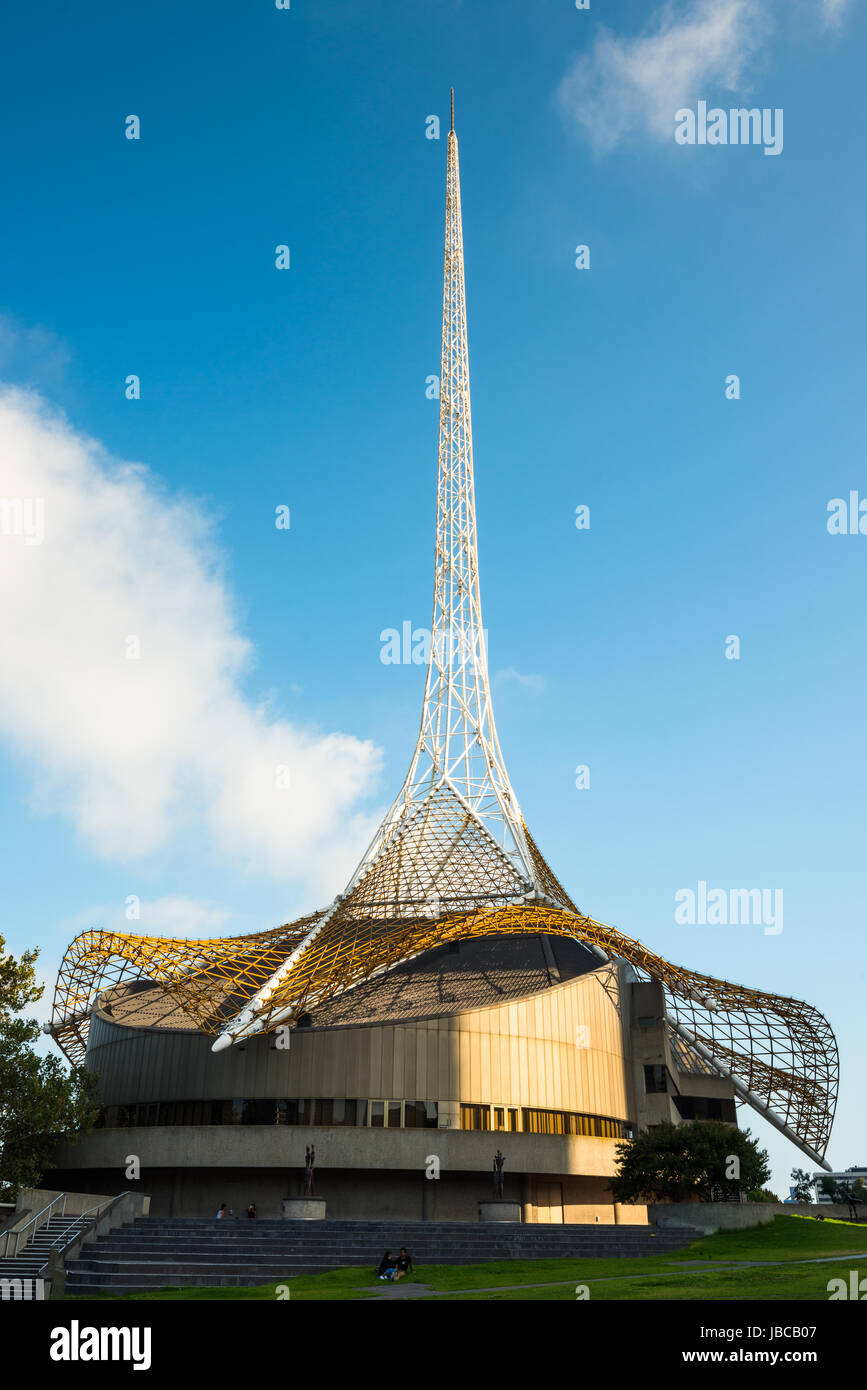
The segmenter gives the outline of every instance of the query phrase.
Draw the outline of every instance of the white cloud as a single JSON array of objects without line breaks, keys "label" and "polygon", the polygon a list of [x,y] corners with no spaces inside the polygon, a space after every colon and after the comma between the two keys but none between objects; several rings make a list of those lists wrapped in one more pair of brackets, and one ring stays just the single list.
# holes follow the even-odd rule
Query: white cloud
[{"label": "white cloud", "polygon": [[28,325],[17,322],[7,314],[0,314],[0,378],[28,384],[40,383],[44,387],[56,390],[63,382],[70,359],[69,348],[54,332],[39,325]]},{"label": "white cloud", "polygon": [[601,27],[588,53],[580,56],[560,83],[557,95],[562,114],[568,123],[577,125],[598,153],[604,153],[634,133],[673,141],[675,111],[711,94],[715,87],[734,91],[769,32],[769,15],[761,0],[687,0],[683,3],[663,5],[639,37],[618,37]]},{"label": "white cloud", "polygon": [[[379,771],[379,750],[351,735],[303,729],[250,702],[240,685],[253,651],[239,631],[208,519],[197,504],[169,496],[142,465],[117,463],[31,392],[0,388],[0,498],[44,501],[44,541],[29,545],[10,511],[0,517],[0,653],[0,734],[31,767],[36,807],[66,813],[95,853],[127,861],[155,852],[179,831],[206,830],[210,848],[239,865],[274,874],[319,879],[320,870],[349,865],[373,826],[355,807]],[[128,660],[126,642],[133,635],[141,642],[141,658]],[[288,767],[288,787],[278,786],[278,767]]]},{"label": "white cloud", "polygon": [[843,18],[850,5],[850,0],[820,0],[824,19],[827,27],[834,28],[840,27]]},{"label": "white cloud", "polygon": [[[138,897],[133,905],[125,899],[86,907],[61,923],[64,942],[87,930],[102,930],[145,936],[196,939],[233,934],[231,909],[220,904],[178,895],[165,895],[157,898]],[[139,916],[127,914],[137,911]]]},{"label": "white cloud", "polygon": [[511,682],[538,693],[542,692],[546,686],[543,676],[536,674],[523,674],[513,667],[500,669],[493,677],[493,685],[500,685]]},{"label": "white cloud", "polygon": [[[667,0],[652,15],[641,35],[619,37],[601,25],[589,50],[577,58],[557,88],[557,101],[566,123],[579,129],[597,153],[605,153],[632,136],[672,141],[677,110],[701,99],[715,99],[716,90],[735,91],[747,82],[757,59],[777,24],[815,40],[815,19],[826,29],[839,29],[853,0],[802,0],[794,7],[791,0]],[[814,24],[804,23],[807,14],[813,15]]]}]

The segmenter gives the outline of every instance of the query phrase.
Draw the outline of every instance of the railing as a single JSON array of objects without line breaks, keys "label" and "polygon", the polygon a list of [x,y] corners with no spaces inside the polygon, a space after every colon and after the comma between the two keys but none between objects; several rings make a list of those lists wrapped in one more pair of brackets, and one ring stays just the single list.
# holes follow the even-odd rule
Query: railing
[{"label": "railing", "polygon": [[107,1211],[116,1203],[122,1200],[129,1193],[123,1193],[94,1206],[78,1216],[69,1224],[51,1244],[46,1261],[39,1271],[40,1277],[44,1277],[49,1265],[52,1261],[63,1263],[66,1251],[84,1234],[88,1226],[98,1222],[102,1213]]},{"label": "railing", "polygon": [[[17,1256],[20,1247],[21,1237],[35,1225],[34,1236],[38,1229],[48,1221],[53,1213],[53,1209],[62,1202],[60,1215],[65,1215],[66,1209],[67,1193],[62,1193],[38,1212],[20,1229],[5,1232],[2,1238],[3,1246],[0,1258],[12,1258]],[[9,1246],[11,1238],[14,1238],[14,1248],[10,1257]],[[28,1243],[30,1236],[24,1244]]]}]

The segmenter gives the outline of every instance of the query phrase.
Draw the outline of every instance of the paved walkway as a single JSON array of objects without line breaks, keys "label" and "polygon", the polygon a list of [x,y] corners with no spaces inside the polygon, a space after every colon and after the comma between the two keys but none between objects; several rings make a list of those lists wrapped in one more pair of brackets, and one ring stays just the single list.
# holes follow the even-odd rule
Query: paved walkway
[{"label": "paved walkway", "polygon": [[381,1287],[366,1286],[358,1291],[371,1292],[381,1299],[431,1298],[543,1288],[561,1287],[581,1283],[610,1282],[616,1280],[658,1277],[661,1272],[666,1274],[694,1272],[698,1270],[727,1272],[758,1267],[774,1268],[790,1265],[840,1263],[849,1260],[867,1259],[867,1253],[841,1252],[835,1255],[796,1260],[723,1262],[699,1261],[685,1261],[670,1265],[663,1271],[657,1270],[646,1273],[637,1272],[586,1278],[577,1276],[571,1279],[557,1281],[459,1289],[440,1290],[424,1284],[383,1282]]}]

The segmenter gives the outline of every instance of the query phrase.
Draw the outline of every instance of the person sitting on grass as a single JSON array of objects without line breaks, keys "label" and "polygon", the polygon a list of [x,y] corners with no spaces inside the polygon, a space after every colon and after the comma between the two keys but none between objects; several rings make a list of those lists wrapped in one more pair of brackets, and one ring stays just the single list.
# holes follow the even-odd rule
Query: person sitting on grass
[{"label": "person sitting on grass", "polygon": [[378,1267],[377,1273],[380,1279],[393,1280],[395,1275],[396,1267],[391,1250],[387,1250]]},{"label": "person sitting on grass", "polygon": [[397,1262],[394,1277],[396,1282],[409,1273],[413,1271],[413,1267],[412,1260],[405,1247],[401,1247],[400,1253]]}]

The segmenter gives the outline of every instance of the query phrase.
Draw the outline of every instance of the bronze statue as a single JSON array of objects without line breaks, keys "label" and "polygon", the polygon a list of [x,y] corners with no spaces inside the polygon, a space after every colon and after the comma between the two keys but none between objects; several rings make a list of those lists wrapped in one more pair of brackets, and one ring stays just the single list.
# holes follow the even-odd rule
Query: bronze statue
[{"label": "bronze statue", "polygon": [[493,1192],[494,1200],[503,1200],[504,1188],[503,1168],[505,1161],[505,1157],[498,1148],[493,1163]]},{"label": "bronze statue", "polygon": [[307,1146],[305,1156],[305,1172],[304,1197],[311,1197],[315,1195],[314,1178],[315,1148],[312,1146]]}]

